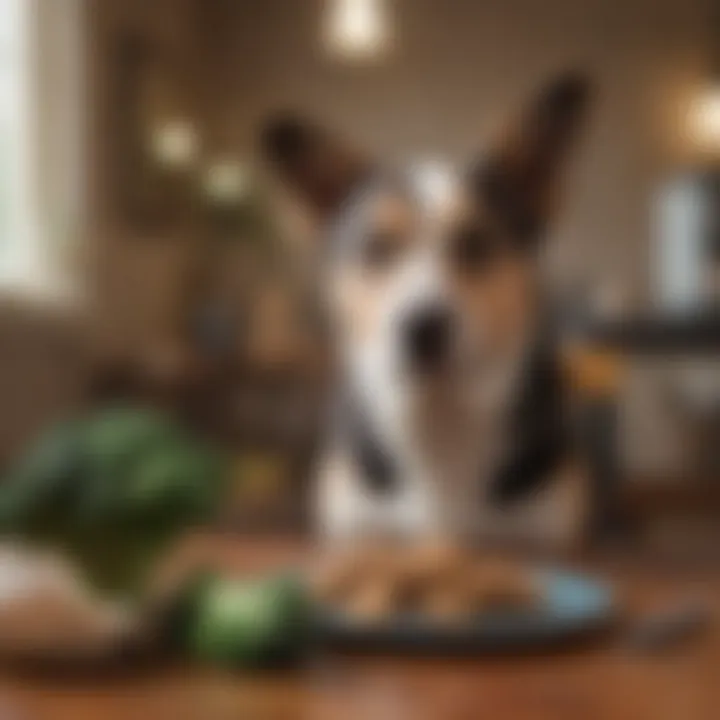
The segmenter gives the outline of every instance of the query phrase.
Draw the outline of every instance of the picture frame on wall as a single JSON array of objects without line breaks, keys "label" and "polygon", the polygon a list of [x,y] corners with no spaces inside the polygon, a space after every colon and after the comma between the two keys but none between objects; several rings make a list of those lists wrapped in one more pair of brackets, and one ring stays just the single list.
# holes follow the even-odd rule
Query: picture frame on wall
[{"label": "picture frame on wall", "polygon": [[106,134],[114,140],[108,147],[112,192],[117,220],[128,236],[141,237],[160,234],[186,221],[193,206],[193,187],[192,166],[197,150],[197,133],[186,109],[189,105],[179,80],[175,75],[171,58],[165,58],[161,47],[141,33],[128,30],[119,34],[109,45],[109,74],[110,97]]}]

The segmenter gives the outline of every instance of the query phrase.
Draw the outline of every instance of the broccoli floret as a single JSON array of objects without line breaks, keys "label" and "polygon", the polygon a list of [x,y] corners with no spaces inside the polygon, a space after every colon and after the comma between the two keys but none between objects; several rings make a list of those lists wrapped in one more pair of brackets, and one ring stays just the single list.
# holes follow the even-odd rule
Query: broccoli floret
[{"label": "broccoli floret", "polygon": [[226,474],[222,456],[159,412],[128,407],[106,409],[83,419],[59,424],[39,439],[0,486],[0,532],[31,542],[64,548],[78,561],[98,588],[126,592],[137,590],[148,568],[162,549],[188,527],[207,520],[221,500]]},{"label": "broccoli floret", "polygon": [[196,586],[189,613],[185,615],[186,649],[194,656],[206,661],[230,667],[260,667],[284,665],[297,661],[307,649],[311,628],[310,606],[301,583],[295,577],[283,576],[269,579],[250,581],[219,577],[205,581]]}]

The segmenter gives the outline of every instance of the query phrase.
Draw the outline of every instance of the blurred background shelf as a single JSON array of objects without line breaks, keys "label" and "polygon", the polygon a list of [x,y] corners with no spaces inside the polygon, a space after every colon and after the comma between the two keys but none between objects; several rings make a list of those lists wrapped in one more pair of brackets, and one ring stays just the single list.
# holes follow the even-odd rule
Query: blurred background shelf
[{"label": "blurred background shelf", "polygon": [[720,356],[720,306],[710,306],[705,309],[690,313],[664,314],[658,312],[595,323],[587,329],[586,336],[589,342],[626,354],[643,355],[658,354],[668,356],[705,355],[715,357]]}]

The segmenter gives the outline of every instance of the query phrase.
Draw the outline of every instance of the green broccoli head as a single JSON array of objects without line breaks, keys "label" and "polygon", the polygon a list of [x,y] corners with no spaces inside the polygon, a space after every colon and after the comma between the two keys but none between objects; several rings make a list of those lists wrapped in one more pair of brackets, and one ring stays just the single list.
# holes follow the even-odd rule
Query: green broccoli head
[{"label": "green broccoli head", "polygon": [[62,547],[78,560],[98,587],[115,590],[137,590],[149,568],[162,550],[183,531],[210,518],[222,499],[226,475],[225,464],[220,453],[186,431],[164,414],[143,408],[119,407],[102,410],[84,419],[59,424],[48,431],[33,445],[0,487],[0,531],[33,542]]}]

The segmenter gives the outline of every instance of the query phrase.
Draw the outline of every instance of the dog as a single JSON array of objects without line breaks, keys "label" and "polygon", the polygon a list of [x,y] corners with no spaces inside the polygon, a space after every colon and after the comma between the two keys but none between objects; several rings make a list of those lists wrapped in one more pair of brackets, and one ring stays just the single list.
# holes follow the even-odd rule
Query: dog
[{"label": "dog", "polygon": [[587,114],[591,90],[589,81],[578,73],[567,73],[546,85],[480,158],[461,173],[430,177],[416,171],[389,168],[314,123],[287,112],[270,118],[261,132],[262,151],[276,172],[321,221],[323,283],[338,371],[339,389],[328,446],[320,464],[316,508],[320,532],[336,541],[379,535],[410,537],[433,535],[467,538],[516,536],[562,542],[579,532],[586,504],[582,481],[570,467],[566,395],[537,260],[555,214],[564,166]]}]

